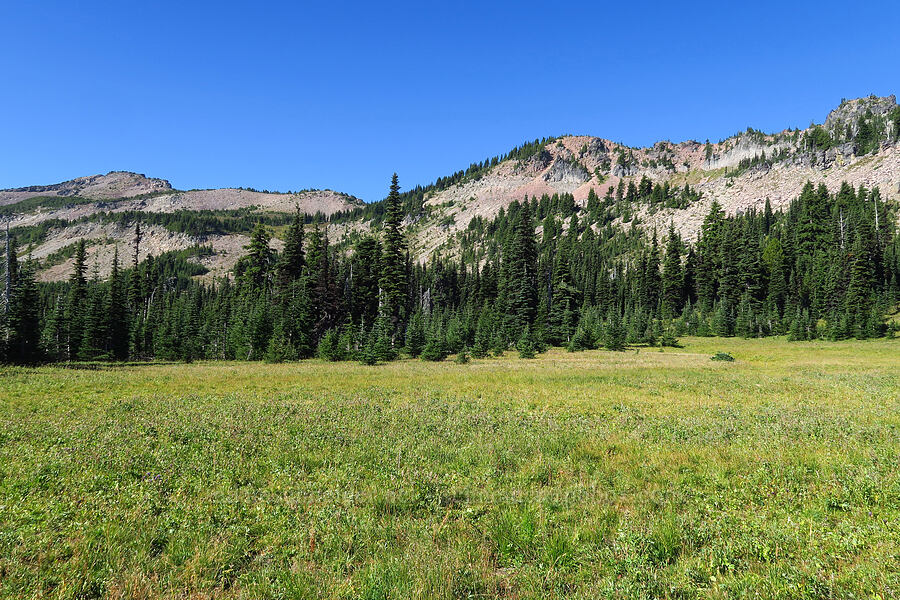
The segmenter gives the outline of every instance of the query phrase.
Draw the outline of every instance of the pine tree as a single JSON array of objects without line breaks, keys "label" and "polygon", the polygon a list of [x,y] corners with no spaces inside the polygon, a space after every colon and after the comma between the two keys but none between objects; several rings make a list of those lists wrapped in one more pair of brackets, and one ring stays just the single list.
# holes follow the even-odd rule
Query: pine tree
[{"label": "pine tree", "polygon": [[397,174],[393,173],[389,194],[385,203],[384,237],[381,281],[382,311],[387,317],[392,330],[392,337],[401,328],[405,321],[408,286],[406,270],[406,244],[402,233],[403,210],[400,194]]},{"label": "pine tree", "polygon": [[555,261],[550,310],[549,315],[548,340],[554,344],[567,344],[575,328],[577,318],[576,309],[578,292],[572,280],[569,253],[565,250],[561,250]]},{"label": "pine tree", "polygon": [[339,331],[335,328],[327,330],[320,340],[317,347],[317,356],[321,359],[329,361],[336,361],[340,360],[342,354],[339,347]]},{"label": "pine tree", "polygon": [[870,328],[869,323],[872,307],[874,303],[872,290],[874,275],[873,265],[864,243],[862,235],[858,235],[854,242],[852,252],[850,278],[846,298],[846,308],[851,320],[855,336],[861,339],[869,337]]},{"label": "pine tree", "polygon": [[65,316],[65,320],[67,331],[67,355],[69,360],[78,359],[84,335],[84,321],[87,296],[86,263],[86,251],[85,242],[82,238],[76,246],[73,273],[69,281],[69,291]]},{"label": "pine tree", "polygon": [[42,353],[40,345],[40,317],[39,310],[40,298],[35,279],[34,266],[33,262],[29,260],[17,274],[11,300],[8,320],[9,336],[7,351],[7,357],[9,361],[21,364],[33,364],[42,360]]},{"label": "pine tree", "polygon": [[128,359],[129,339],[129,325],[127,315],[127,302],[125,293],[123,277],[119,267],[119,260],[118,247],[115,248],[111,272],[109,280],[107,300],[105,308],[106,318],[106,328],[109,338],[107,345],[111,356],[114,360],[124,360]]},{"label": "pine tree", "polygon": [[359,362],[364,365],[372,366],[378,363],[378,353],[377,349],[378,341],[378,333],[374,325],[368,332],[358,354]]},{"label": "pine tree", "polygon": [[424,318],[420,309],[414,313],[406,332],[405,350],[408,355],[414,358],[419,357],[425,345],[426,339],[425,333]]},{"label": "pine tree", "polygon": [[262,224],[258,222],[251,235],[250,243],[245,247],[247,254],[244,258],[242,277],[245,284],[256,291],[269,289],[270,273],[274,260],[274,254],[270,246],[270,235]]},{"label": "pine tree", "polygon": [[762,259],[766,269],[768,283],[767,300],[776,311],[779,316],[784,309],[786,296],[788,291],[784,273],[784,254],[781,242],[778,238],[770,237],[766,242],[762,255]]},{"label": "pine tree", "polygon": [[388,362],[397,359],[397,352],[394,347],[391,336],[392,328],[390,323],[387,317],[382,315],[376,320],[373,328],[374,334],[374,351],[378,360]]},{"label": "pine tree", "polygon": [[670,224],[666,248],[666,254],[663,267],[662,282],[662,314],[664,318],[671,319],[681,311],[683,300],[683,293],[684,277],[681,259],[681,241],[674,230],[674,226]]},{"label": "pine tree", "polygon": [[536,355],[536,345],[531,332],[530,327],[526,325],[526,326],[517,342],[516,347],[519,357],[525,359],[533,359]]},{"label": "pine tree", "polygon": [[420,355],[420,359],[428,361],[443,361],[448,355],[441,332],[436,330],[433,326],[426,337],[426,343]]},{"label": "pine tree", "polygon": [[467,348],[462,348],[457,354],[454,360],[455,363],[464,365],[470,362],[469,352]]},{"label": "pine tree", "polygon": [[656,232],[655,229],[651,236],[651,247],[649,252],[645,258],[645,265],[643,271],[643,283],[641,293],[641,304],[644,310],[651,314],[656,314],[660,298],[661,281],[660,264],[660,256]]},{"label": "pine tree", "polygon": [[107,295],[100,285],[98,268],[95,262],[91,280],[87,292],[87,304],[84,314],[84,322],[81,341],[77,357],[80,360],[87,361],[110,358],[105,351],[107,336],[106,321],[106,303]]},{"label": "pine tree", "polygon": [[721,257],[720,246],[722,239],[725,222],[724,212],[718,203],[714,200],[702,226],[700,237],[697,243],[697,263],[695,276],[697,284],[698,302],[701,306],[701,310],[706,310],[712,306],[717,296],[719,279],[721,275]]},{"label": "pine tree", "polygon": [[373,324],[378,315],[379,309],[379,286],[381,255],[381,247],[377,239],[372,236],[365,236],[357,242],[355,250],[350,262],[350,281],[349,294],[350,312],[355,323]]},{"label": "pine tree", "polygon": [[537,281],[537,260],[538,250],[529,203],[525,203],[519,208],[510,238],[504,253],[503,265],[504,269],[504,295],[510,321],[509,325],[510,333],[518,337],[524,329],[534,323],[538,306]]},{"label": "pine tree", "polygon": [[280,321],[276,321],[273,333],[269,341],[265,356],[265,361],[271,363],[281,363],[287,361],[296,359],[296,352],[289,340]]},{"label": "pine tree", "polygon": [[485,305],[479,312],[475,333],[474,343],[472,349],[472,355],[477,358],[483,358],[488,355],[491,349],[492,334],[495,329],[494,321],[492,312],[489,306]]},{"label": "pine tree", "polygon": [[304,235],[304,223],[303,216],[297,206],[294,217],[285,234],[284,247],[277,261],[277,273],[276,277],[280,296],[286,296],[290,295],[293,285],[302,276],[305,265],[305,256],[303,247]]},{"label": "pine tree", "polygon": [[606,349],[615,351],[624,350],[626,346],[626,332],[622,322],[618,311],[614,309],[610,309],[604,329],[604,345]]}]

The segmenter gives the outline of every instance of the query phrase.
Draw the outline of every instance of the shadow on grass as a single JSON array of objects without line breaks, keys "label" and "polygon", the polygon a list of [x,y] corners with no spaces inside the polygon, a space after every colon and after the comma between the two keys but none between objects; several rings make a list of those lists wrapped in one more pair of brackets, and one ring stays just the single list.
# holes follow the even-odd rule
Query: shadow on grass
[{"label": "shadow on grass", "polygon": [[116,369],[126,367],[140,367],[163,366],[189,364],[182,361],[135,361],[113,362],[95,362],[71,362],[47,363],[47,366],[52,366],[57,368],[79,370],[90,370],[95,371]]}]

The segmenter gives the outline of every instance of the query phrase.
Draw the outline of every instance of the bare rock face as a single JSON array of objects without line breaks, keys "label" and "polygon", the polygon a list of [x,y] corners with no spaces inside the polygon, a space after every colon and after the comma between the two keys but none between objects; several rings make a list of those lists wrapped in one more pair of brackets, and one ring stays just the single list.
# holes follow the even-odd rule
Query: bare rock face
[{"label": "bare rock face", "polygon": [[586,169],[578,162],[556,158],[552,163],[543,176],[543,179],[548,182],[559,183],[573,184],[577,186],[588,181],[590,176]]},{"label": "bare rock face", "polygon": [[612,175],[616,177],[627,177],[635,175],[640,171],[636,165],[626,164],[616,164],[612,170]]},{"label": "bare rock face", "polygon": [[844,101],[836,108],[829,113],[825,121],[824,127],[832,137],[844,137],[849,129],[852,137],[858,133],[859,118],[870,112],[875,116],[883,117],[892,112],[897,105],[895,94],[885,97],[872,96]]}]

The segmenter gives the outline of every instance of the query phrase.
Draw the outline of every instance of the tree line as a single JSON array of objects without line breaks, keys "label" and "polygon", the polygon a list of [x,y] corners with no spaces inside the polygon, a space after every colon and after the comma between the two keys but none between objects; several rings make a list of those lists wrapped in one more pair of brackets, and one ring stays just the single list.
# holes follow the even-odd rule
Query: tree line
[{"label": "tree line", "polygon": [[115,254],[110,276],[104,281],[89,272],[84,241],[75,246],[73,273],[66,283],[37,283],[34,261],[18,259],[15,236],[7,237],[4,265],[4,301],[0,327],[0,361],[21,363],[80,360],[169,360],[226,359],[284,361],[318,356],[328,360],[357,360],[370,364],[409,355],[437,361],[455,353],[463,359],[515,350],[525,358],[554,345],[574,351],[602,347],[619,350],[629,345],[676,345],[679,336],[788,336],[792,340],[862,338],[894,334],[884,317],[900,300],[900,246],[896,210],[882,199],[879,191],[843,185],[834,193],[808,183],[786,210],[765,209],[729,216],[713,201],[695,244],[685,242],[671,224],[664,233],[624,226],[623,206],[643,198],[653,205],[676,205],[701,199],[693,190],[637,182],[599,199],[594,193],[582,209],[568,193],[514,202],[492,219],[476,218],[425,265],[412,261],[402,226],[408,207],[395,175],[380,209],[380,230],[360,237],[350,250],[331,243],[327,221],[296,213],[288,223],[282,252],[272,250],[270,229],[259,221],[231,277],[207,284],[193,278],[205,270],[184,253],[169,253],[139,261],[140,222],[136,223],[130,258]]}]

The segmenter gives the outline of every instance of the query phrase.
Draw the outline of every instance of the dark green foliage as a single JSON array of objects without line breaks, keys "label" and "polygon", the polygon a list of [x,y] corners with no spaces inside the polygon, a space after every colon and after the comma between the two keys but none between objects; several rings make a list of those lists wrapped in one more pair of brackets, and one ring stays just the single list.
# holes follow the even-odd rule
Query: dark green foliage
[{"label": "dark green foliage", "polygon": [[433,316],[427,333],[425,345],[420,355],[420,358],[427,361],[443,361],[449,354],[446,344],[445,335],[443,329],[443,323],[440,319]]},{"label": "dark green foliage", "polygon": [[337,361],[345,359],[346,357],[340,346],[340,335],[337,329],[332,328],[327,330],[319,342],[317,348],[317,356],[323,360],[332,361]]},{"label": "dark green foliage", "polygon": [[730,354],[722,352],[718,352],[718,353],[712,356],[710,360],[716,361],[720,361],[733,362],[734,358]]},{"label": "dark green foliage", "polygon": [[510,335],[518,337],[522,331],[533,324],[537,315],[538,301],[537,278],[537,258],[538,250],[529,203],[524,203],[518,210],[511,234],[505,248],[501,274],[501,299],[505,306],[506,328]]},{"label": "dark green foliage", "polygon": [[468,349],[464,348],[458,352],[454,360],[455,364],[469,364],[470,360]]},{"label": "dark green foliage", "polygon": [[405,350],[408,355],[414,358],[418,358],[425,346],[426,340],[424,318],[421,310],[417,310],[413,315],[406,332],[406,339]]},{"label": "dark green foliage", "polygon": [[[546,344],[563,345],[572,351],[646,345],[674,346],[685,335],[759,336],[786,335],[795,340],[879,337],[889,331],[882,317],[900,301],[900,239],[897,234],[897,207],[877,192],[844,185],[836,192],[808,184],[786,210],[749,211],[728,217],[714,201],[695,243],[682,239],[671,226],[662,240],[639,227],[620,228],[616,223],[635,202],[668,203],[674,191],[649,180],[624,180],[616,190],[610,188],[603,198],[592,192],[583,210],[569,194],[527,198],[503,208],[493,220],[477,217],[450,241],[460,254],[452,260],[438,252],[423,264],[414,261],[405,248],[401,224],[409,206],[394,181],[372,235],[356,235],[331,246],[327,221],[297,213],[285,222],[284,251],[275,253],[264,220],[256,222],[247,251],[230,278],[210,283],[193,279],[206,270],[196,259],[212,252],[204,247],[132,261],[131,269],[122,270],[117,259],[109,279],[87,278],[88,250],[83,241],[71,247],[75,272],[67,283],[36,284],[40,348],[47,360],[112,359],[227,359],[285,361],[318,355],[327,360],[393,361],[403,341],[406,354],[436,361],[463,351],[479,358],[516,348],[526,355],[541,352]],[[9,348],[11,319],[4,315],[0,345]],[[19,268],[12,243],[10,267],[15,281]],[[140,248],[139,224],[135,223],[135,252]],[[6,349],[0,359],[12,361]]]},{"label": "dark green foliage", "polygon": [[107,286],[106,300],[103,307],[106,320],[106,331],[108,338],[105,345],[111,359],[122,361],[128,358],[129,345],[128,308],[124,277],[119,267],[119,256],[117,247],[114,256],[112,269]]},{"label": "dark green foliage", "polygon": [[73,273],[69,281],[70,285],[65,316],[67,344],[63,354],[70,360],[76,359],[80,356],[80,352],[85,332],[85,313],[88,294],[86,275],[86,248],[84,238],[77,243],[74,264]]},{"label": "dark green foliage", "polygon": [[399,193],[398,178],[396,172],[392,178],[390,189],[385,208],[384,236],[381,278],[382,310],[388,319],[392,334],[401,328],[406,316],[408,285],[406,273],[406,245],[402,231],[403,209]]},{"label": "dark green foliage", "polygon": [[304,236],[304,224],[303,217],[298,209],[285,235],[283,250],[277,261],[277,281],[279,289],[282,295],[288,294],[292,284],[301,278],[305,265],[305,255],[303,246]]},{"label": "dark green foliage", "polygon": [[604,329],[604,337],[603,344],[606,349],[616,351],[624,350],[626,346],[626,331],[623,325],[618,311],[611,308]]},{"label": "dark green foliage", "polygon": [[8,325],[9,335],[6,345],[7,359],[11,362],[21,364],[33,364],[42,360],[43,354],[40,344],[41,331],[40,326],[40,298],[35,278],[33,262],[29,261],[18,271],[11,295],[8,317]]},{"label": "dark green foliage", "polygon": [[432,361],[441,361],[445,359],[448,354],[440,336],[433,335],[435,336],[429,336],[425,346],[420,356],[423,360]]},{"label": "dark green foliage", "polygon": [[530,359],[535,358],[537,350],[536,343],[532,335],[530,328],[526,326],[517,342],[516,347],[520,358]]}]

